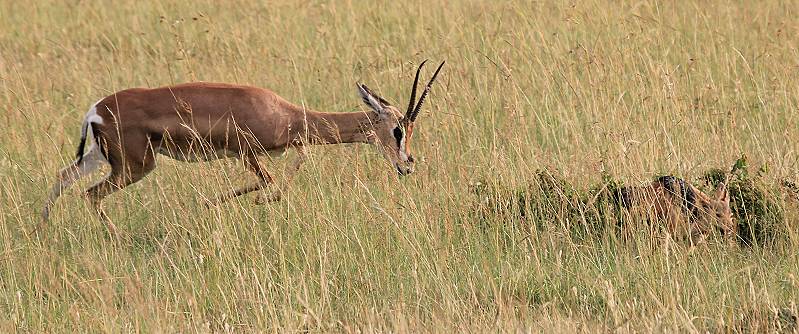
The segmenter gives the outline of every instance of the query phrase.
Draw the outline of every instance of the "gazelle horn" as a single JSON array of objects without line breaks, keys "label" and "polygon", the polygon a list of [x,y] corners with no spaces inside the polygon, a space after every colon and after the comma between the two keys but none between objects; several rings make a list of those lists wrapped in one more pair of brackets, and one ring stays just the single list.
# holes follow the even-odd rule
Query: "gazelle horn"
[{"label": "gazelle horn", "polygon": [[428,60],[424,60],[419,66],[417,70],[411,93],[407,110],[405,118],[408,119],[412,116],[415,104],[416,104],[416,97],[417,87],[421,70],[424,65]]},{"label": "gazelle horn", "polygon": [[[414,109],[413,112],[408,115],[409,122],[414,122],[419,113],[422,105],[426,97],[429,93],[432,85],[444,64],[446,63],[443,60],[434,73],[432,77],[426,86],[422,94],[419,99],[419,100]],[[417,80],[418,78],[418,71],[417,73]],[[420,68],[421,70],[421,65]],[[415,96],[415,91],[414,94]]]}]

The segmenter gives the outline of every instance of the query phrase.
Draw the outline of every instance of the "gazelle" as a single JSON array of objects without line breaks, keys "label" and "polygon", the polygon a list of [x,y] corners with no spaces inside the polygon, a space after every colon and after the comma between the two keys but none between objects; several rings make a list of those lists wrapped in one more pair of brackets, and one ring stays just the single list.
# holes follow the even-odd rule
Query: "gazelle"
[{"label": "gazelle", "polygon": [[682,239],[687,238],[696,243],[715,230],[720,232],[727,237],[735,237],[737,233],[737,224],[732,218],[729,193],[727,189],[729,178],[729,173],[726,180],[722,182],[716,187],[713,196],[708,195],[682,179],[671,176],[661,176],[655,179],[651,184],[638,187],[626,187],[619,189],[615,195],[619,204],[628,209],[634,219],[652,219],[666,224],[666,230],[675,236]]},{"label": "gazelle", "polygon": [[[76,160],[60,171],[42,211],[42,225],[48,220],[50,209],[62,192],[79,179],[107,163],[112,169],[105,178],[89,188],[86,194],[93,208],[112,234],[116,235],[116,229],[103,210],[102,201],[105,197],[143,178],[156,167],[156,157],[159,153],[181,161],[206,161],[224,157],[236,157],[242,159],[246,166],[259,180],[216,198],[215,204],[261,189],[273,183],[273,178],[259,163],[259,154],[280,154],[291,147],[299,153],[287,171],[287,181],[291,179],[305,159],[305,146],[316,144],[364,143],[374,144],[400,176],[413,173],[414,161],[410,148],[414,124],[424,101],[445,62],[440,64],[416,102],[417,87],[424,60],[417,69],[407,109],[404,115],[394,106],[361,83],[356,85],[363,101],[369,107],[369,111],[342,113],[312,111],[288,102],[270,90],[254,87],[229,84],[200,82],[150,89],[137,88],[120,91],[104,98],[92,105],[83,122]],[[266,201],[279,201],[285,185],[273,191]],[[88,150],[83,152],[89,134],[94,140]]]}]

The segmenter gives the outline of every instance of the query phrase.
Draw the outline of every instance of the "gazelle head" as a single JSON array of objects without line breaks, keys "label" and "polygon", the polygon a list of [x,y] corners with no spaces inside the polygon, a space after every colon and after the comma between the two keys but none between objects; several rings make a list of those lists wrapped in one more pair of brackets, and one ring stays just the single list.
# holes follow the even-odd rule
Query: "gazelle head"
[{"label": "gazelle head", "polygon": [[425,59],[417,70],[411,93],[407,110],[404,115],[394,106],[371,90],[364,84],[357,84],[362,99],[378,117],[376,121],[369,125],[370,128],[367,135],[370,143],[376,144],[381,152],[401,176],[413,173],[414,159],[410,150],[410,143],[412,138],[414,123],[429,92],[433,83],[445,62],[441,63],[424,89],[418,101],[416,101],[417,86],[421,70],[426,61]]}]

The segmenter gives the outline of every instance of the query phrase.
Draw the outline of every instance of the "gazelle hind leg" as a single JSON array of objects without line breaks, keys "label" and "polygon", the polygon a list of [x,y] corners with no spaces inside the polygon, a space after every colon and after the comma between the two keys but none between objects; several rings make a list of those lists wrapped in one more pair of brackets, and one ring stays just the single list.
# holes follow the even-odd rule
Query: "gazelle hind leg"
[{"label": "gazelle hind leg", "polygon": [[107,227],[109,232],[115,237],[118,237],[117,228],[105,212],[103,208],[103,199],[116,192],[144,178],[152,169],[134,174],[128,177],[124,177],[121,173],[112,170],[111,173],[99,182],[89,188],[86,192],[90,204],[100,220]]},{"label": "gazelle hind leg", "polygon": [[102,155],[98,146],[93,145],[78,163],[77,159],[71,164],[61,170],[58,175],[58,179],[52,187],[42,211],[42,220],[37,228],[48,221],[51,208],[62,193],[82,177],[96,171],[106,160]]},{"label": "gazelle hind leg", "polygon": [[91,206],[95,211],[98,217],[103,224],[105,224],[111,234],[117,237],[117,230],[115,225],[111,221],[107,215],[102,205],[102,200],[109,195],[119,190],[124,187],[122,176],[113,172],[88,189],[86,193]]},{"label": "gazelle hind leg", "polygon": [[118,168],[113,168],[110,174],[87,190],[86,194],[91,206],[95,211],[98,217],[106,226],[111,234],[118,238],[116,226],[112,222],[105,212],[102,203],[104,198],[142,179],[155,168],[155,162],[153,157],[144,159],[142,166],[128,171],[123,171]]}]

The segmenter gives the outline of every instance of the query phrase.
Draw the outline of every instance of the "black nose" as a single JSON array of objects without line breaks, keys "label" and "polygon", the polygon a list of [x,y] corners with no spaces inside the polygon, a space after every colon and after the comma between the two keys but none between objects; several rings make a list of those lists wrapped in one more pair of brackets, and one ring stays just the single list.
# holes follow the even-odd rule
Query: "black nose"
[{"label": "black nose", "polygon": [[413,171],[412,167],[408,166],[406,167],[402,167],[398,165],[395,165],[395,168],[399,176],[404,176],[412,173]]},{"label": "black nose", "polygon": [[414,159],[413,156],[408,156],[408,162],[410,163],[414,163]]},{"label": "black nose", "polygon": [[400,166],[396,166],[396,170],[399,176],[404,176],[410,173],[407,171],[409,170],[401,168]]}]

